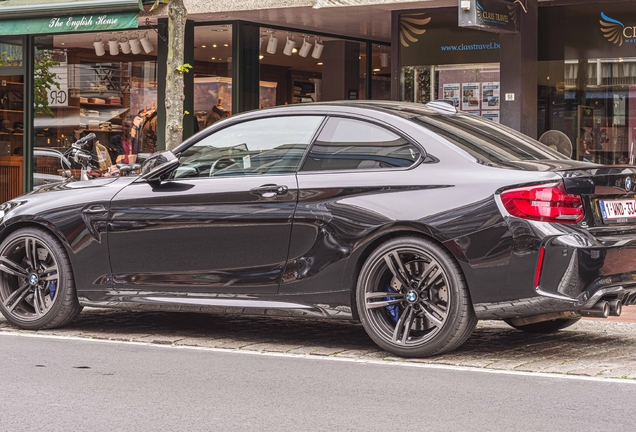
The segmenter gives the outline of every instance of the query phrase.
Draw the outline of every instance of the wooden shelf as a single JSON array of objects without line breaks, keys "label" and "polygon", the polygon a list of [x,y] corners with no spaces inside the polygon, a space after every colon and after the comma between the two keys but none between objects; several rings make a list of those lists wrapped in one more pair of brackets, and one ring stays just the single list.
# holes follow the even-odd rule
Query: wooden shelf
[{"label": "wooden shelf", "polygon": [[120,105],[111,104],[107,104],[89,103],[80,103],[81,106],[90,106],[97,107],[95,106],[104,107],[108,107],[123,108],[123,105],[119,104]]},{"label": "wooden shelf", "polygon": [[120,134],[123,132],[121,131],[104,130],[92,129],[83,129],[83,131],[98,133],[116,133]]},{"label": "wooden shelf", "polygon": [[[25,134],[23,133],[5,132],[0,132],[0,135],[9,135],[18,136],[22,136]],[[38,134],[35,136],[39,137],[43,137],[46,135],[42,134]]]},{"label": "wooden shelf", "polygon": [[[18,85],[23,86],[24,84],[25,83],[17,82],[6,81],[6,85]],[[0,81],[2,81],[1,78]]]},{"label": "wooden shelf", "polygon": [[23,110],[10,110],[0,109],[0,112],[18,113],[23,113]]}]

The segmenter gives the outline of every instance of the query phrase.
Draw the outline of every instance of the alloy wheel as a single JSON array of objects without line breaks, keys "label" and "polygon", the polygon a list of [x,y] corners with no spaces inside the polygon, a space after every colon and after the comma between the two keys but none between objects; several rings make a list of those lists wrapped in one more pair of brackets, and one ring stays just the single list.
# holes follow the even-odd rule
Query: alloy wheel
[{"label": "alloy wheel", "polygon": [[436,336],[445,325],[452,301],[448,284],[448,278],[440,262],[427,252],[413,248],[404,247],[391,250],[374,261],[370,270],[364,295],[364,310],[368,321],[378,335],[391,344],[406,347],[415,347],[425,344]]},{"label": "alloy wheel", "polygon": [[45,316],[53,306],[58,298],[59,276],[58,264],[50,248],[39,239],[31,236],[19,236],[4,246],[0,253],[0,301],[7,312],[23,321],[29,322],[38,320]]}]

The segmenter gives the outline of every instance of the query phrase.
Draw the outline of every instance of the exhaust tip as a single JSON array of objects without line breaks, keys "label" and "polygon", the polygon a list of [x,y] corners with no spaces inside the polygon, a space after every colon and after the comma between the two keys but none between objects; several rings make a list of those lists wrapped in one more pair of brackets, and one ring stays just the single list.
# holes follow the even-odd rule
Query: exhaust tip
[{"label": "exhaust tip", "polygon": [[621,315],[622,311],[622,304],[621,300],[616,299],[609,301],[610,309],[610,316],[615,316],[617,317]]},{"label": "exhaust tip", "polygon": [[609,302],[604,300],[601,300],[595,304],[591,309],[583,310],[580,312],[582,316],[590,317],[603,318],[607,318],[610,316],[611,308]]}]

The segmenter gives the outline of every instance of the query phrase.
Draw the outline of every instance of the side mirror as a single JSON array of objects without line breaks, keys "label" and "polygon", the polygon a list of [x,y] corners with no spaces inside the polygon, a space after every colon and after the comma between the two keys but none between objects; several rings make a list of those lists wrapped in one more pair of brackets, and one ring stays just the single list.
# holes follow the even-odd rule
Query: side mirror
[{"label": "side mirror", "polygon": [[170,151],[155,154],[144,161],[141,167],[142,171],[140,178],[148,182],[161,182],[165,177],[168,174],[179,166],[179,159]]}]

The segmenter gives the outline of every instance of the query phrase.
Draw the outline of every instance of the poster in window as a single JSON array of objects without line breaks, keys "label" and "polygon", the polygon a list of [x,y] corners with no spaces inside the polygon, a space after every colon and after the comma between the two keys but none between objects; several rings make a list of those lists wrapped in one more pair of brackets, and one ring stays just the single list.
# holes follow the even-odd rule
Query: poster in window
[{"label": "poster in window", "polygon": [[496,123],[500,123],[500,112],[498,111],[483,111],[482,113],[482,117],[486,119],[490,120]]},{"label": "poster in window", "polygon": [[459,108],[460,94],[460,84],[458,83],[443,84],[443,99],[448,100],[452,100],[456,108]]},{"label": "poster in window", "polygon": [[481,108],[489,110],[495,110],[500,108],[500,82],[486,82],[482,84],[482,101]]},{"label": "poster in window", "polygon": [[462,86],[462,96],[461,109],[465,111],[478,110],[480,107],[480,83],[463,83]]}]

